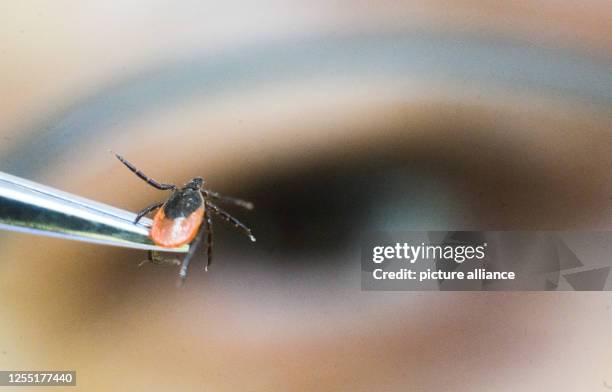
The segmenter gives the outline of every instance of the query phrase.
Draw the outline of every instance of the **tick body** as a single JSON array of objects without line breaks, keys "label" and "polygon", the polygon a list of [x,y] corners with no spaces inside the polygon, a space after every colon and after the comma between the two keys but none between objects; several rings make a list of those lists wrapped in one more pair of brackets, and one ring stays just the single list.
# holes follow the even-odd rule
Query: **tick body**
[{"label": "tick body", "polygon": [[163,247],[178,247],[190,243],[194,240],[204,221],[205,209],[204,199],[202,195],[199,191],[189,188],[176,189],[171,196],[156,213],[152,227],[151,226],[150,236],[154,243]]},{"label": "tick body", "polygon": [[[188,253],[180,263],[181,267],[179,275],[182,281],[186,278],[189,264],[202,239],[206,236],[208,259],[206,269],[212,262],[212,222],[211,215],[215,214],[241,231],[249,237],[252,241],[256,241],[250,229],[213,203],[212,199],[230,203],[249,210],[253,208],[252,203],[239,199],[223,196],[204,187],[204,180],[199,177],[194,178],[182,187],[178,187],[172,184],[160,183],[147,176],[122,157],[115,154],[118,159],[129,169],[140,178],[159,190],[169,190],[173,192],[166,201],[155,203],[145,208],[138,213],[134,223],[138,222],[144,216],[157,210],[150,231],[150,237],[155,244],[162,247],[175,248],[187,244],[191,244]],[[148,260],[155,263],[175,262],[161,258],[150,251]]]}]

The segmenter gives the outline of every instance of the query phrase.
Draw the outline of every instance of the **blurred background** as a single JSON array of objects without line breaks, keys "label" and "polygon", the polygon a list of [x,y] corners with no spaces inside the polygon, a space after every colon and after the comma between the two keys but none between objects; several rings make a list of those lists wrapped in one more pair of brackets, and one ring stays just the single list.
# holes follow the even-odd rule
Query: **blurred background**
[{"label": "blurred background", "polygon": [[474,391],[607,390],[612,384],[612,297],[607,293],[540,293],[362,292],[360,288],[360,237],[369,231],[386,229],[611,230],[612,222],[612,5],[607,1],[524,0],[503,3],[485,0],[416,2],[384,1],[182,1],[39,2],[6,0],[0,6],[0,170],[131,211],[167,197],[138,180],[107,152],[113,148],[158,181],[181,183],[201,174],[213,190],[254,201],[255,212],[234,211],[258,236],[255,245],[220,221],[215,224],[215,257],[209,273],[203,273],[204,257],[196,258],[184,288],[175,288],[178,269],[148,265],[138,268],[146,253],[4,232],[0,236],[0,369],[75,369],[79,391],[163,391]]}]

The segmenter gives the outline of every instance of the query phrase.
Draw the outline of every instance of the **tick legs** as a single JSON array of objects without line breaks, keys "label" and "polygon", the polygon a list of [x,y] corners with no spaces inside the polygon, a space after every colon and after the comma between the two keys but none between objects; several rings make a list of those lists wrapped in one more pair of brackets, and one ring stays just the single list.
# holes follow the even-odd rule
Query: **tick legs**
[{"label": "tick legs", "polygon": [[214,204],[208,201],[205,201],[206,205],[214,212],[223,219],[242,231],[246,235],[251,239],[254,243],[256,240],[251,231],[251,230],[235,218]]},{"label": "tick legs", "polygon": [[187,275],[187,270],[190,262],[194,255],[196,250],[199,245],[206,230],[204,229],[205,225],[202,225],[199,230],[198,234],[197,234],[195,239],[191,243],[187,255],[184,257],[179,274],[180,280],[181,278],[181,283],[184,281]]},{"label": "tick legs", "polygon": [[212,217],[208,210],[205,213],[205,221],[207,236],[207,264],[204,270],[208,271],[208,267],[211,265],[212,259],[213,240],[213,236]]},{"label": "tick legs", "polygon": [[165,202],[159,202],[148,206],[137,213],[137,215],[134,221],[134,224],[138,223],[140,219],[149,213],[161,207],[164,203]]},{"label": "tick legs", "polygon": [[166,258],[160,255],[158,252],[154,251],[149,251],[148,253],[148,257],[147,259],[142,261],[139,265],[139,267],[149,262],[150,262],[157,265],[181,265],[181,261],[175,258],[171,259],[172,258]]},{"label": "tick legs", "polygon": [[175,185],[170,184],[160,183],[153,179],[149,177],[139,170],[132,164],[126,160],[121,156],[117,154],[114,155],[131,171],[140,178],[146,182],[150,185],[160,190],[164,190],[175,189]]},{"label": "tick legs", "polygon": [[240,199],[232,197],[222,195],[216,192],[208,190],[202,190],[203,196],[224,202],[227,202],[239,206],[248,210],[252,210],[254,208],[253,203]]}]

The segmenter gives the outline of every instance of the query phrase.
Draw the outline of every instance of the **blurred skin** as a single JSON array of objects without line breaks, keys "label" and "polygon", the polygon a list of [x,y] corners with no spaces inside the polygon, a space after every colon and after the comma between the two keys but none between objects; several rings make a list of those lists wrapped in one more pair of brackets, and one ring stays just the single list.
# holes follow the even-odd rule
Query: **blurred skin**
[{"label": "blurred skin", "polygon": [[408,75],[402,82],[374,77],[354,81],[351,76],[287,78],[270,85],[252,85],[207,97],[196,96],[112,124],[86,137],[52,134],[62,153],[42,162],[22,141],[46,137],[48,119],[59,123],[74,105],[153,66],[197,53],[216,57],[228,49],[335,34],[353,35],[416,29],[507,36],[553,47],[579,48],[599,59],[609,59],[612,10],[607,3],[514,2],[502,6],[495,2],[434,2],[426,6],[407,3],[210,3],[133,2],[123,3],[5,3],[0,22],[0,84],[2,91],[0,161],[8,166],[7,157],[36,163],[21,176],[132,211],[168,196],[137,179],[106,151],[112,147],[157,180],[180,183],[200,174],[214,190],[255,201],[255,212],[234,211],[259,237],[255,245],[217,221],[214,262],[208,275],[202,271],[203,257],[193,263],[185,288],[175,288],[178,270],[148,265],[137,269],[145,253],[8,233],[0,233],[0,369],[77,369],[79,390],[212,390],[216,391],[393,390],[603,390],[605,379],[612,386],[612,353],[610,346],[611,299],[609,293],[377,293],[360,291],[359,233],[374,229],[612,229],[612,156],[610,108],[586,103],[574,97],[480,85],[464,80],[424,80]]}]

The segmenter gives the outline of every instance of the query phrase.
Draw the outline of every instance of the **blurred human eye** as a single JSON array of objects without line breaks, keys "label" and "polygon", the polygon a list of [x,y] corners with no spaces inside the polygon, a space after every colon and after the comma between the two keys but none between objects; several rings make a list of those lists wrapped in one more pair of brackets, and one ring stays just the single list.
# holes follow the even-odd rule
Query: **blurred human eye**
[{"label": "blurred human eye", "polygon": [[[231,190],[255,201],[257,207],[253,215],[261,245],[271,253],[261,261],[274,264],[275,268],[326,268],[353,262],[359,249],[361,238],[369,232],[380,230],[502,230],[573,229],[601,224],[607,198],[606,190],[598,185],[607,175],[600,164],[609,160],[604,149],[597,148],[607,137],[596,122],[574,122],[565,120],[565,116],[551,120],[556,114],[554,108],[533,118],[523,117],[517,121],[507,120],[511,114],[495,109],[430,104],[425,112],[416,112],[420,119],[415,123],[414,118],[378,125],[388,131],[363,148],[346,149],[341,143],[321,158],[289,162],[284,166],[276,166]],[[227,237],[235,249],[249,253],[248,246]],[[378,134],[378,127],[373,127],[370,134]],[[506,121],[492,121],[492,115]]]}]

